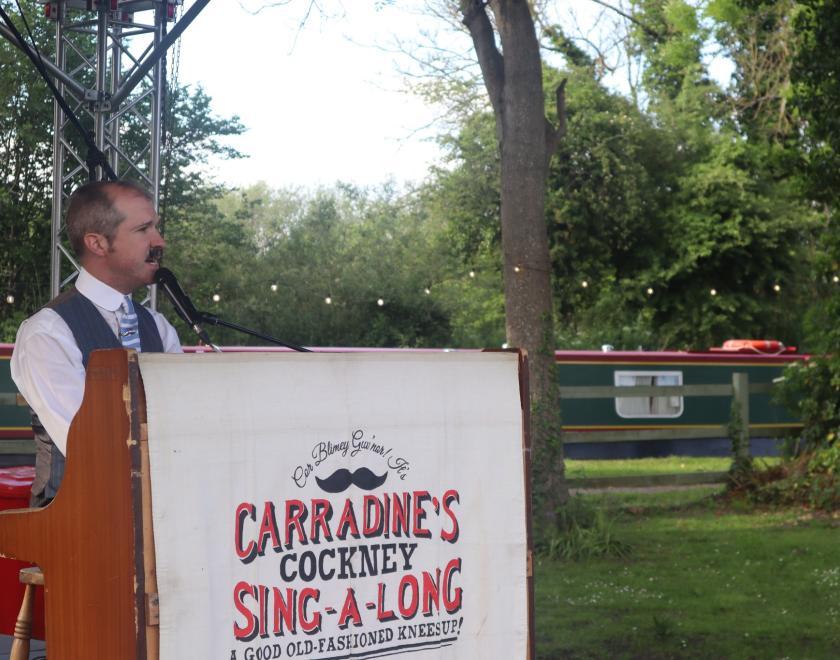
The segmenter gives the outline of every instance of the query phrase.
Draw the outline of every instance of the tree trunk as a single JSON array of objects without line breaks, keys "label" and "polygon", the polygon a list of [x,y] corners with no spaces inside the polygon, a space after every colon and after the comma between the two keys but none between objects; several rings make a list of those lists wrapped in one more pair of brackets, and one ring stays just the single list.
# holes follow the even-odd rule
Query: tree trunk
[{"label": "tree trunk", "polygon": [[509,344],[527,349],[529,355],[532,414],[532,456],[536,505],[546,519],[553,520],[557,506],[567,501],[568,493],[565,483],[559,424],[559,403],[554,372],[554,340],[550,258],[544,203],[548,165],[558,138],[558,131],[547,125],[544,107],[541,58],[532,15],[526,0],[489,0],[502,50],[496,47],[494,31],[484,3],[479,0],[460,0],[463,19],[471,34],[495,116],[501,159],[501,219],[504,274],[506,329]]}]

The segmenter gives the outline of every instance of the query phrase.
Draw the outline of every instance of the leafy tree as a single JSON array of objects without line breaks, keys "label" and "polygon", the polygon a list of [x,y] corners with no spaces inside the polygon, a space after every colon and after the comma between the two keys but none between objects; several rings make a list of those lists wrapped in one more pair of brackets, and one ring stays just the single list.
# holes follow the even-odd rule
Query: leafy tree
[{"label": "leafy tree", "polygon": [[245,129],[238,117],[219,117],[212,112],[211,99],[200,85],[193,90],[188,86],[168,90],[161,158],[161,191],[158,209],[165,225],[171,217],[174,223],[182,209],[190,209],[198,205],[205,205],[210,201],[222,195],[225,189],[216,182],[207,170],[207,164],[210,157],[217,157],[228,160],[243,158],[243,154],[225,143],[224,138],[241,134]]},{"label": "leafy tree", "polygon": [[[292,191],[272,191],[261,185],[230,194],[218,204],[225,214],[221,224],[230,226],[246,244],[232,251],[237,261],[216,261],[220,294],[219,315],[293,343],[321,346],[379,346],[402,347],[445,346],[451,343],[450,315],[440,285],[448,273],[443,252],[438,249],[439,234],[409,196],[401,197],[389,186],[372,191],[341,184],[309,194]],[[264,342],[227,334],[225,341],[255,344]],[[201,300],[209,300],[212,292],[200,288]]]},{"label": "leafy tree", "polygon": [[[7,110],[0,117],[0,173],[4,184],[0,193],[0,230],[4,239],[0,243],[0,276],[2,299],[0,306],[0,340],[13,341],[20,322],[46,301],[49,295],[51,197],[52,193],[52,100],[45,84],[27,59],[7,41],[0,39],[0,95]],[[230,158],[241,155],[222,143],[219,138],[240,133],[244,130],[237,118],[220,118],[211,111],[209,98],[200,87],[194,91],[184,88],[173,91],[163,164],[161,213],[173,226],[176,256],[185,236],[190,235],[191,246],[201,245],[205,235],[196,230],[202,224],[208,235],[219,231],[213,227],[215,208],[211,201],[223,191],[201,168],[210,154]],[[124,123],[123,148],[132,151],[133,145],[147,142],[147,126],[129,112]],[[52,26],[40,18],[33,22],[34,37],[38,44],[52,44]],[[222,233],[218,241],[224,245],[235,245],[235,241]],[[43,49],[43,56],[50,57],[50,46]],[[9,295],[14,303],[5,302]]]},{"label": "leafy tree", "polygon": [[837,31],[840,21],[840,8],[836,3],[823,0],[806,0],[798,4],[803,8],[796,16],[796,30],[801,36],[801,44],[793,64],[794,90],[794,104],[806,121],[805,140],[805,163],[810,185],[810,192],[818,199],[827,203],[835,204],[840,188],[840,120],[837,109],[840,98],[840,84],[835,54],[840,43],[840,36]]},{"label": "leafy tree", "polygon": [[[233,294],[237,286],[244,285],[247,266],[243,261],[250,252],[250,240],[241,223],[232,222],[219,211],[218,202],[227,191],[207,170],[208,159],[213,156],[228,159],[243,158],[242,154],[224,143],[223,138],[240,134],[245,130],[238,117],[218,117],[212,110],[210,98],[199,85],[195,90],[185,87],[168,90],[162,145],[159,212],[167,244],[165,263],[178,273],[185,285],[200,300],[212,303],[212,296],[228,290]],[[188,341],[193,335],[190,329],[176,321],[182,341]],[[232,331],[213,332],[213,337],[225,338],[232,337]],[[162,308],[171,308],[169,301],[162,301]]]},{"label": "leafy tree", "polygon": [[[726,103],[734,112],[734,129],[741,139],[735,155],[748,166],[728,169],[734,175],[743,170],[750,175],[740,179],[750,187],[729,185],[729,192],[742,189],[731,206],[743,216],[738,226],[748,229],[762,244],[772,240],[771,250],[750,252],[750,259],[764,272],[781,272],[790,284],[788,296],[779,302],[787,311],[778,315],[799,320],[795,329],[809,349],[830,354],[787,369],[780,396],[806,425],[795,443],[802,457],[778,467],[768,484],[763,477],[751,485],[755,497],[787,502],[805,502],[820,508],[836,508],[840,498],[840,444],[840,413],[837,406],[837,384],[840,380],[840,360],[835,356],[840,343],[835,321],[840,308],[840,291],[833,281],[840,252],[834,207],[836,199],[838,128],[836,106],[838,100],[837,65],[829,53],[837,44],[840,15],[836,3],[816,1],[715,0],[708,5],[718,39],[736,63],[736,75]],[[740,309],[766,304],[759,292],[745,293]],[[745,279],[750,271],[730,265],[730,271]],[[782,244],[788,244],[791,260],[779,254]]]},{"label": "leafy tree", "polygon": [[[555,344],[548,236],[545,224],[544,196],[549,164],[562,134],[563,110],[559,110],[560,126],[550,125],[545,115],[540,47],[530,6],[522,0],[460,0],[459,6],[463,22],[470,34],[495,119],[500,161],[500,207],[506,330],[509,343],[528,350],[532,401],[535,489],[543,516],[553,519],[557,507],[568,499],[557,416],[553,353]],[[563,104],[562,85],[558,90],[558,106]]]},{"label": "leafy tree", "polygon": [[831,52],[839,46],[840,8],[835,3],[818,0],[807,0],[798,4],[802,10],[796,15],[796,30],[802,40],[792,68],[793,103],[804,119],[802,156],[806,190],[820,205],[822,220],[819,249],[813,261],[812,304],[806,319],[811,346],[822,355],[814,356],[808,363],[786,371],[782,397],[805,424],[800,440],[803,456],[789,467],[786,477],[771,494],[777,499],[785,497],[804,498],[813,506],[836,510],[840,504],[840,410],[838,394],[840,387],[840,331],[837,320],[840,310],[840,225],[836,210],[840,177],[840,123],[837,116],[840,88],[837,63]]},{"label": "leafy tree", "polygon": [[500,222],[499,159],[493,118],[487,111],[464,116],[464,123],[455,135],[442,135],[440,142],[446,153],[444,166],[432,168],[430,182],[421,189],[419,203],[439,225],[442,239],[440,249],[450,267],[436,290],[447,299],[452,316],[454,346],[479,348],[502,345],[505,341],[505,315],[500,247],[501,233]]},{"label": "leafy tree", "polygon": [[715,37],[735,66],[732,91],[727,100],[744,132],[754,138],[768,139],[781,143],[788,142],[801,126],[801,119],[791,103],[792,82],[791,74],[802,33],[796,29],[797,16],[801,10],[801,4],[793,0],[711,0],[705,11],[714,21]]},{"label": "leafy tree", "polygon": [[605,344],[634,348],[640,344],[651,345],[647,290],[652,284],[649,271],[667,248],[663,214],[668,204],[667,185],[675,154],[666,136],[626,98],[608,91],[596,79],[589,65],[560,73],[548,71],[550,77],[567,76],[567,133],[551,170],[547,205],[556,303],[562,347],[590,347]]},{"label": "leafy tree", "polygon": [[[46,86],[20,51],[0,37],[0,94],[3,110],[0,114],[0,230],[0,341],[13,341],[18,325],[28,313],[42,303],[49,288],[49,264],[51,173],[51,141],[52,109]],[[32,25],[37,40],[44,32],[43,20]]]},{"label": "leafy tree", "polygon": [[785,168],[779,166],[779,147],[766,127],[759,132],[758,118],[751,125],[758,133],[743,132],[744,120],[732,121],[731,106],[749,106],[739,95],[741,86],[726,92],[709,79],[702,58],[705,30],[695,8],[684,2],[650,2],[642,3],[642,19],[655,31],[638,31],[636,37],[648,63],[650,74],[646,76],[651,111],[670,136],[679,155],[672,160],[672,180],[667,184],[672,201],[666,214],[666,229],[671,244],[667,252],[669,262],[659,262],[650,274],[656,291],[653,322],[663,343],[703,348],[735,334],[781,334],[780,338],[794,344],[801,331],[795,323],[779,324],[781,312],[802,300],[801,264],[816,217]]}]

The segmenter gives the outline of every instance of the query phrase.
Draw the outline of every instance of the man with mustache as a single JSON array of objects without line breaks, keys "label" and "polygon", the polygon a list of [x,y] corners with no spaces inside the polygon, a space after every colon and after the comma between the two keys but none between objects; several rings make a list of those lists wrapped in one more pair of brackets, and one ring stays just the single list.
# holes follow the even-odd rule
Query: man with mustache
[{"label": "man with mustache", "polygon": [[45,506],[54,498],[63,476],[68,429],[83,400],[86,367],[90,352],[95,349],[124,347],[151,352],[182,352],[176,331],[163,316],[131,301],[131,291],[153,282],[166,243],[158,231],[160,221],[148,192],[134,182],[91,182],[76,190],[70,198],[66,218],[66,229],[73,249],[82,267],[74,285],[22,323],[18,331],[10,366],[12,378],[33,411],[33,428],[36,444],[36,477],[32,487],[31,506]]}]

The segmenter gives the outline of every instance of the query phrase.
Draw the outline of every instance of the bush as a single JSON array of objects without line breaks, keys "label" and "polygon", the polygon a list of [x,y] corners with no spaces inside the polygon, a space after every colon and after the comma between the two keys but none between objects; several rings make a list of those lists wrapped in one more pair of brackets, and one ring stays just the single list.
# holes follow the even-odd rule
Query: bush
[{"label": "bush", "polygon": [[594,557],[624,557],[630,553],[630,546],[616,538],[613,531],[613,522],[604,511],[580,497],[573,497],[558,510],[558,524],[557,529],[548,534],[543,547],[537,549],[550,558],[574,561]]},{"label": "bush", "polygon": [[814,358],[788,367],[777,398],[803,422],[803,428],[797,437],[786,444],[787,460],[781,465],[771,469],[740,473],[736,490],[761,503],[788,504],[800,504],[823,510],[840,510],[840,356]]},{"label": "bush", "polygon": [[800,437],[798,451],[803,452],[815,451],[836,444],[840,429],[840,356],[810,358],[805,362],[796,363],[786,368],[784,380],[781,385],[777,399],[805,424]]},{"label": "bush", "polygon": [[749,476],[743,475],[736,487],[729,490],[730,497],[744,497],[758,504],[789,505],[803,505],[817,510],[832,511],[840,509],[840,446],[831,447],[807,452],[796,457],[789,458],[781,464],[763,469],[754,470]]}]

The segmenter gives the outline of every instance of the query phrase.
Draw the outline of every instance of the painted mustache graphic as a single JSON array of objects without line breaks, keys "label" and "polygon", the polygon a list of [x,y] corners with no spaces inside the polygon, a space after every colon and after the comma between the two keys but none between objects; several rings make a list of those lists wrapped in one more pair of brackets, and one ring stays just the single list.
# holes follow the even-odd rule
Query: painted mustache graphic
[{"label": "painted mustache graphic", "polygon": [[339,493],[344,491],[352,484],[363,490],[372,490],[382,485],[387,480],[388,472],[379,477],[369,469],[365,467],[361,467],[351,473],[348,469],[344,468],[337,470],[331,475],[323,479],[316,477],[316,481],[320,488],[326,492],[331,493]]}]

